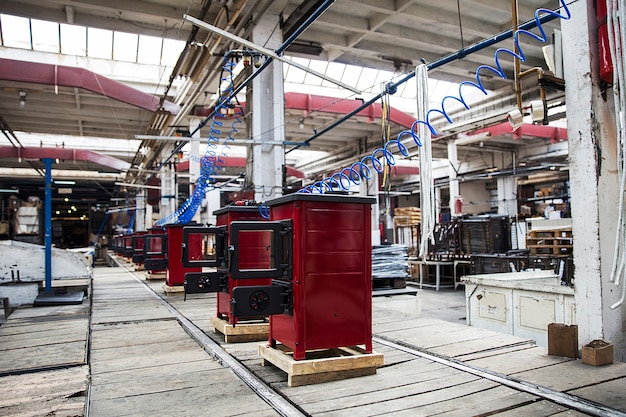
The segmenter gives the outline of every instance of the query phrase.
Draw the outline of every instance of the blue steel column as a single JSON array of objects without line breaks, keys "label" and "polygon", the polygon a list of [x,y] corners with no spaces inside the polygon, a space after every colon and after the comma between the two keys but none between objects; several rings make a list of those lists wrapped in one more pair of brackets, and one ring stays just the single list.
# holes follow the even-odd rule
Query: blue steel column
[{"label": "blue steel column", "polygon": [[51,170],[53,159],[49,158],[44,158],[43,161],[45,165],[45,188],[44,211],[44,222],[45,238],[44,242],[45,246],[45,292],[51,292],[52,271],[51,269],[52,247],[52,234],[51,217],[52,207],[51,209],[52,181]]}]

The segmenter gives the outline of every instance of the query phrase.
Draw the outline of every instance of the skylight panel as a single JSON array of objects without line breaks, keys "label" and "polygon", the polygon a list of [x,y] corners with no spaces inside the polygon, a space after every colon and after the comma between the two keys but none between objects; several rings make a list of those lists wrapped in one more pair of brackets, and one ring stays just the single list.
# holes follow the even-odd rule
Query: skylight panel
[{"label": "skylight panel", "polygon": [[59,31],[59,26],[57,23],[31,19],[32,37],[32,42],[33,50],[47,52],[58,53],[60,48]]},{"label": "skylight panel", "polygon": [[[345,70],[346,66],[345,64],[333,63],[328,63],[328,65],[325,74],[329,77],[335,80],[341,80],[342,77]],[[323,80],[322,85],[326,87],[335,87],[335,85],[329,81]],[[354,80],[351,81],[354,82]]]},{"label": "skylight panel", "polygon": [[378,70],[369,68],[363,68],[362,71],[361,76],[357,85],[357,88],[363,91],[379,93],[378,88],[376,84],[376,79],[378,75]]},{"label": "skylight panel", "polygon": [[138,36],[135,34],[120,32],[114,32],[113,37],[113,59],[119,61],[136,62],[137,58]]},{"label": "skylight panel", "polygon": [[162,40],[163,39],[159,38],[148,36],[140,35],[139,38],[138,59],[138,63],[147,64],[159,65],[161,62]]},{"label": "skylight panel", "polygon": [[87,33],[85,27],[65,24],[60,24],[60,35],[61,43],[60,47],[61,53],[71,55],[82,56],[86,56],[87,50],[86,39],[87,41]]},{"label": "skylight panel", "polygon": [[28,18],[25,18],[7,15],[0,15],[2,28],[3,45],[7,47],[26,49],[31,49],[30,27]]},{"label": "skylight panel", "polygon": [[185,43],[184,41],[180,41],[169,39],[163,39],[163,48],[161,64],[164,65],[174,67],[184,47]]},{"label": "skylight panel", "polygon": [[[328,65],[326,61],[311,60],[309,66],[309,68],[319,73],[325,73],[326,69]],[[314,75],[307,73],[304,83],[312,85],[322,85],[322,79]]]},{"label": "skylight panel", "polygon": [[113,31],[93,28],[88,28],[87,33],[87,55],[92,58],[112,59],[112,49],[113,35]]}]

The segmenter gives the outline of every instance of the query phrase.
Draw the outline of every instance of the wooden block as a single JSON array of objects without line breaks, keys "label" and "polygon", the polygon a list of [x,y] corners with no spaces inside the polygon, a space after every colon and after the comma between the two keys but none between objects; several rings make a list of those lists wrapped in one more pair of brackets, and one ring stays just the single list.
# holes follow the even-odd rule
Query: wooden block
[{"label": "wooden block", "polygon": [[226,343],[235,343],[250,342],[268,340],[269,334],[269,323],[265,322],[239,322],[234,326],[228,323],[228,321],[215,316],[211,317],[211,324],[214,328],[215,332],[218,332],[224,335]]},{"label": "wooden block", "polygon": [[595,340],[582,347],[582,362],[594,366],[599,366],[613,363],[614,349],[614,345],[603,340]]},{"label": "wooden block", "polygon": [[557,323],[550,323],[548,326],[548,354],[553,355],[574,358],[578,358],[578,330],[577,325],[568,325]]},{"label": "wooden block", "polygon": [[145,276],[146,280],[161,280],[166,279],[166,272],[154,272],[146,271],[146,272]]},{"label": "wooden block", "polygon": [[164,283],[162,287],[167,296],[168,295],[169,295],[177,293],[184,293],[184,285],[170,286]]},{"label": "wooden block", "polygon": [[345,347],[307,352],[307,359],[297,361],[293,359],[293,353],[283,345],[277,345],[276,349],[266,344],[260,344],[258,350],[261,357],[263,366],[270,363],[287,373],[288,377],[288,386],[299,386],[344,379],[375,374],[378,367],[384,366],[384,354],[375,352],[369,353],[358,347]]}]

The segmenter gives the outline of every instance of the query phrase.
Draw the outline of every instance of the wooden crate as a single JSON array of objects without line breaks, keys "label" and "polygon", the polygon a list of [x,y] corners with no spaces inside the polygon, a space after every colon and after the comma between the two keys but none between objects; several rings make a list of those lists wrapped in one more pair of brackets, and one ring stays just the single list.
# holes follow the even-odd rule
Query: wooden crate
[{"label": "wooden crate", "polygon": [[530,251],[532,255],[568,255],[572,253],[573,245],[573,238],[571,228],[566,229],[544,230],[532,230],[528,231],[526,241],[526,246]]},{"label": "wooden crate", "polygon": [[375,374],[378,367],[384,366],[384,354],[375,352],[369,353],[358,347],[346,347],[313,351],[307,352],[306,359],[297,361],[293,359],[293,352],[283,345],[279,344],[274,348],[265,343],[258,346],[258,352],[262,359],[262,365],[265,366],[270,363],[287,373],[288,377],[288,386],[300,386],[344,379]]},{"label": "wooden crate", "polygon": [[269,334],[269,322],[239,322],[234,326],[228,323],[228,321],[218,317],[214,316],[211,319],[211,324],[214,328],[214,332],[223,334],[225,338],[225,343],[233,343],[250,342],[268,340]]}]

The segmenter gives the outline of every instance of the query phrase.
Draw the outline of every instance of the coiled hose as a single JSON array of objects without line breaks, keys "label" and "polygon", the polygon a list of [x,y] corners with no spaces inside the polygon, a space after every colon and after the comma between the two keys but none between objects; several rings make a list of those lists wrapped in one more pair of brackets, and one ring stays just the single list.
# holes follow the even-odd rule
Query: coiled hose
[{"label": "coiled hose", "polygon": [[[442,115],[448,123],[453,123],[453,119],[445,109],[446,102],[452,100],[461,104],[467,110],[471,109],[463,95],[463,87],[475,87],[486,95],[488,93],[481,79],[481,72],[487,71],[496,75],[503,79],[507,78],[505,73],[500,63],[501,54],[505,54],[523,62],[527,60],[520,43],[520,35],[525,35],[545,44],[548,38],[541,22],[541,14],[548,14],[563,20],[569,20],[571,16],[570,12],[564,0],[559,0],[564,13],[548,9],[540,8],[535,11],[534,18],[539,31],[539,35],[524,29],[520,29],[514,32],[513,37],[517,52],[506,48],[498,48],[494,54],[495,66],[481,65],[475,70],[475,81],[465,81],[460,84],[457,96],[447,96],[442,99],[440,109],[436,108],[428,111],[424,120],[416,120],[409,130],[404,130],[394,139],[388,141],[383,145],[350,166],[342,169],[323,179],[305,187],[297,192],[302,193],[323,193],[327,191],[348,190],[355,185],[359,185],[362,180],[369,180],[372,176],[372,169],[379,173],[383,172],[384,167],[381,158],[388,164],[394,166],[396,161],[393,151],[397,147],[397,152],[403,157],[409,157],[408,149],[401,141],[408,135],[419,148],[424,144],[417,132],[417,127],[421,124],[425,125],[433,136],[437,136],[437,130],[431,122],[432,114]],[[389,83],[389,90],[396,86]],[[393,91],[386,91],[387,95]]]}]

